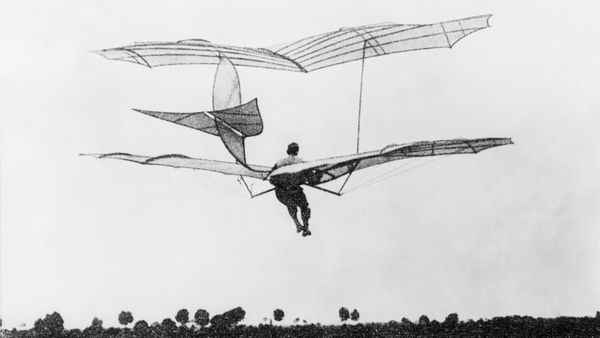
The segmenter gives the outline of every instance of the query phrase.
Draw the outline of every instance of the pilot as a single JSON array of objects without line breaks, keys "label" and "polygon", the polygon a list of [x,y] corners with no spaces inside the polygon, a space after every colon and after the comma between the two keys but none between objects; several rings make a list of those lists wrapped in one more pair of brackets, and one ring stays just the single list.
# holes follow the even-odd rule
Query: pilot
[{"label": "pilot", "polygon": [[[275,186],[275,193],[278,200],[287,207],[288,211],[296,226],[298,233],[302,232],[303,237],[311,235],[309,228],[310,209],[305,195],[300,185],[303,183],[303,180],[296,175],[292,174],[281,174],[270,179],[270,183]],[[294,142],[289,144],[287,150],[288,157],[282,159],[275,164],[272,170],[288,165],[304,162],[301,158],[298,157],[299,148],[298,144]],[[300,223],[297,217],[297,209],[300,207],[303,224]]]}]

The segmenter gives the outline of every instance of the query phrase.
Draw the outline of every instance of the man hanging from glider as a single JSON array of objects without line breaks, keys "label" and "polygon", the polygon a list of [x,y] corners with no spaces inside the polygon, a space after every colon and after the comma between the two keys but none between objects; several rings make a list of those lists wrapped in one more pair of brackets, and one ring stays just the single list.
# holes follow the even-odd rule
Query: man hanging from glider
[{"label": "man hanging from glider", "polygon": [[[311,235],[309,228],[310,209],[305,195],[301,186],[303,180],[297,175],[285,174],[272,177],[269,181],[275,188],[275,193],[278,200],[287,207],[290,216],[294,221],[298,233],[302,232],[303,237]],[[281,159],[273,166],[272,171],[278,168],[285,166],[305,162],[298,157],[299,147],[297,143],[292,143],[288,145],[287,151],[288,157]],[[297,211],[299,207],[301,211],[302,225],[297,218]]]},{"label": "man hanging from glider", "polygon": [[[116,159],[147,165],[154,165],[210,171],[238,177],[253,198],[275,190],[277,199],[287,207],[299,233],[309,237],[308,221],[310,217],[310,209],[301,185],[341,196],[344,188],[353,172],[390,162],[418,158],[477,153],[484,150],[513,143],[510,138],[500,137],[447,139],[394,144],[372,151],[360,152],[360,126],[362,87],[365,59],[402,52],[427,50],[435,48],[451,48],[459,41],[471,34],[489,27],[490,14],[428,24],[405,24],[385,23],[355,27],[347,27],[288,43],[265,48],[256,48],[221,45],[201,39],[193,39],[170,42],[147,42],[96,51],[108,59],[130,62],[149,67],[176,65],[207,64],[217,65],[213,86],[212,111],[170,112],[133,109],[143,114],[219,137],[236,162],[229,162],[198,158],[177,154],[153,156],[138,155],[121,152],[86,154],[97,158]],[[272,69],[305,73],[358,60],[362,62],[361,69],[358,114],[356,153],[304,162],[298,157],[299,145],[295,143],[288,145],[288,157],[278,161],[272,169],[268,166],[249,164],[246,158],[245,139],[263,133],[263,123],[256,98],[243,104],[237,66]],[[244,179],[268,180],[275,187],[255,194]],[[319,186],[345,176],[345,180],[337,192]],[[399,167],[374,180],[368,180],[353,189],[380,181],[398,173]],[[297,219],[299,207],[303,224]]]}]

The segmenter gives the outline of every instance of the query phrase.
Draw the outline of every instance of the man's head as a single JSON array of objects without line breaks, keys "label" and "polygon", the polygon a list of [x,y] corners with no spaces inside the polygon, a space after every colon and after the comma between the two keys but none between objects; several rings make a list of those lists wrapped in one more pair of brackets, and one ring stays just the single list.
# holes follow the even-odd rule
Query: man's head
[{"label": "man's head", "polygon": [[288,145],[287,152],[288,155],[292,155],[294,156],[298,155],[299,149],[299,147],[297,143],[293,142]]}]

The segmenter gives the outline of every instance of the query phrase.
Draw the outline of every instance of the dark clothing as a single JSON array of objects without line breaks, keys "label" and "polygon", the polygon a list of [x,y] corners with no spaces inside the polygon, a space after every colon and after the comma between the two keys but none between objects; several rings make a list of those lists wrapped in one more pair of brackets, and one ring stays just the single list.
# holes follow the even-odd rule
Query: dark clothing
[{"label": "dark clothing", "polygon": [[289,208],[294,208],[295,210],[298,206],[302,210],[308,208],[308,203],[305,195],[302,188],[299,186],[290,186],[286,187],[275,187],[275,193],[278,200]]},{"label": "dark clothing", "polygon": [[[275,186],[275,193],[278,200],[287,207],[289,215],[290,215],[294,222],[298,231],[310,234],[308,230],[308,223],[310,216],[310,208],[302,188],[300,185],[304,182],[300,176],[293,174],[281,174],[270,178],[270,183]],[[274,170],[279,167],[301,162],[302,160],[293,155],[276,163],[273,169]],[[302,225],[297,218],[298,207],[301,211]]]}]

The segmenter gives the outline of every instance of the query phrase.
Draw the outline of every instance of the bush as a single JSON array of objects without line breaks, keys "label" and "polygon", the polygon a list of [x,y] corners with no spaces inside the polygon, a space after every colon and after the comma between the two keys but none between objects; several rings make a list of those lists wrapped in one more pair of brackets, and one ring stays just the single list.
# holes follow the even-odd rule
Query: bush
[{"label": "bush", "polygon": [[284,311],[280,309],[275,309],[273,313],[273,317],[275,321],[281,321],[284,317]]},{"label": "bush", "polygon": [[355,308],[350,315],[350,319],[353,321],[358,321],[360,317],[360,314],[359,313]]},{"label": "bush", "polygon": [[189,318],[189,313],[187,309],[182,309],[178,311],[175,318],[177,322],[178,322],[183,325],[184,325],[188,322]]},{"label": "bush", "polygon": [[103,321],[96,317],[94,317],[90,326],[83,331],[83,335],[92,336],[98,336],[102,334],[103,330]]},{"label": "bush", "polygon": [[150,332],[150,328],[145,320],[140,320],[135,323],[133,328],[134,334],[138,337],[144,337],[148,336]]},{"label": "bush", "polygon": [[446,318],[443,324],[447,326],[454,327],[456,327],[459,321],[458,314],[456,313],[450,313]]},{"label": "bush", "polygon": [[202,327],[204,327],[209,324],[209,314],[206,310],[202,309],[198,309],[195,314],[194,317],[195,322]]},{"label": "bush", "polygon": [[176,334],[177,328],[176,324],[173,320],[169,318],[165,318],[161,323],[160,328],[163,334],[168,336]]},{"label": "bush", "polygon": [[349,319],[350,315],[349,311],[347,308],[343,307],[341,307],[338,312],[339,316],[341,321],[345,321]]},{"label": "bush", "polygon": [[123,311],[119,314],[118,319],[119,323],[122,325],[126,326],[130,323],[133,322],[134,319],[130,311]]},{"label": "bush", "polygon": [[227,311],[220,315],[215,315],[210,321],[212,326],[221,328],[235,326],[245,318],[246,313],[241,307],[237,307],[233,309],[228,311]]},{"label": "bush", "polygon": [[38,337],[59,337],[63,335],[64,327],[64,321],[60,314],[56,312],[51,313],[53,314],[47,314],[44,319],[38,319],[34,324],[34,331]]},{"label": "bush", "polygon": [[91,326],[94,327],[98,327],[102,328],[103,324],[103,321],[100,319],[96,317],[94,317],[92,321],[92,322]]}]

